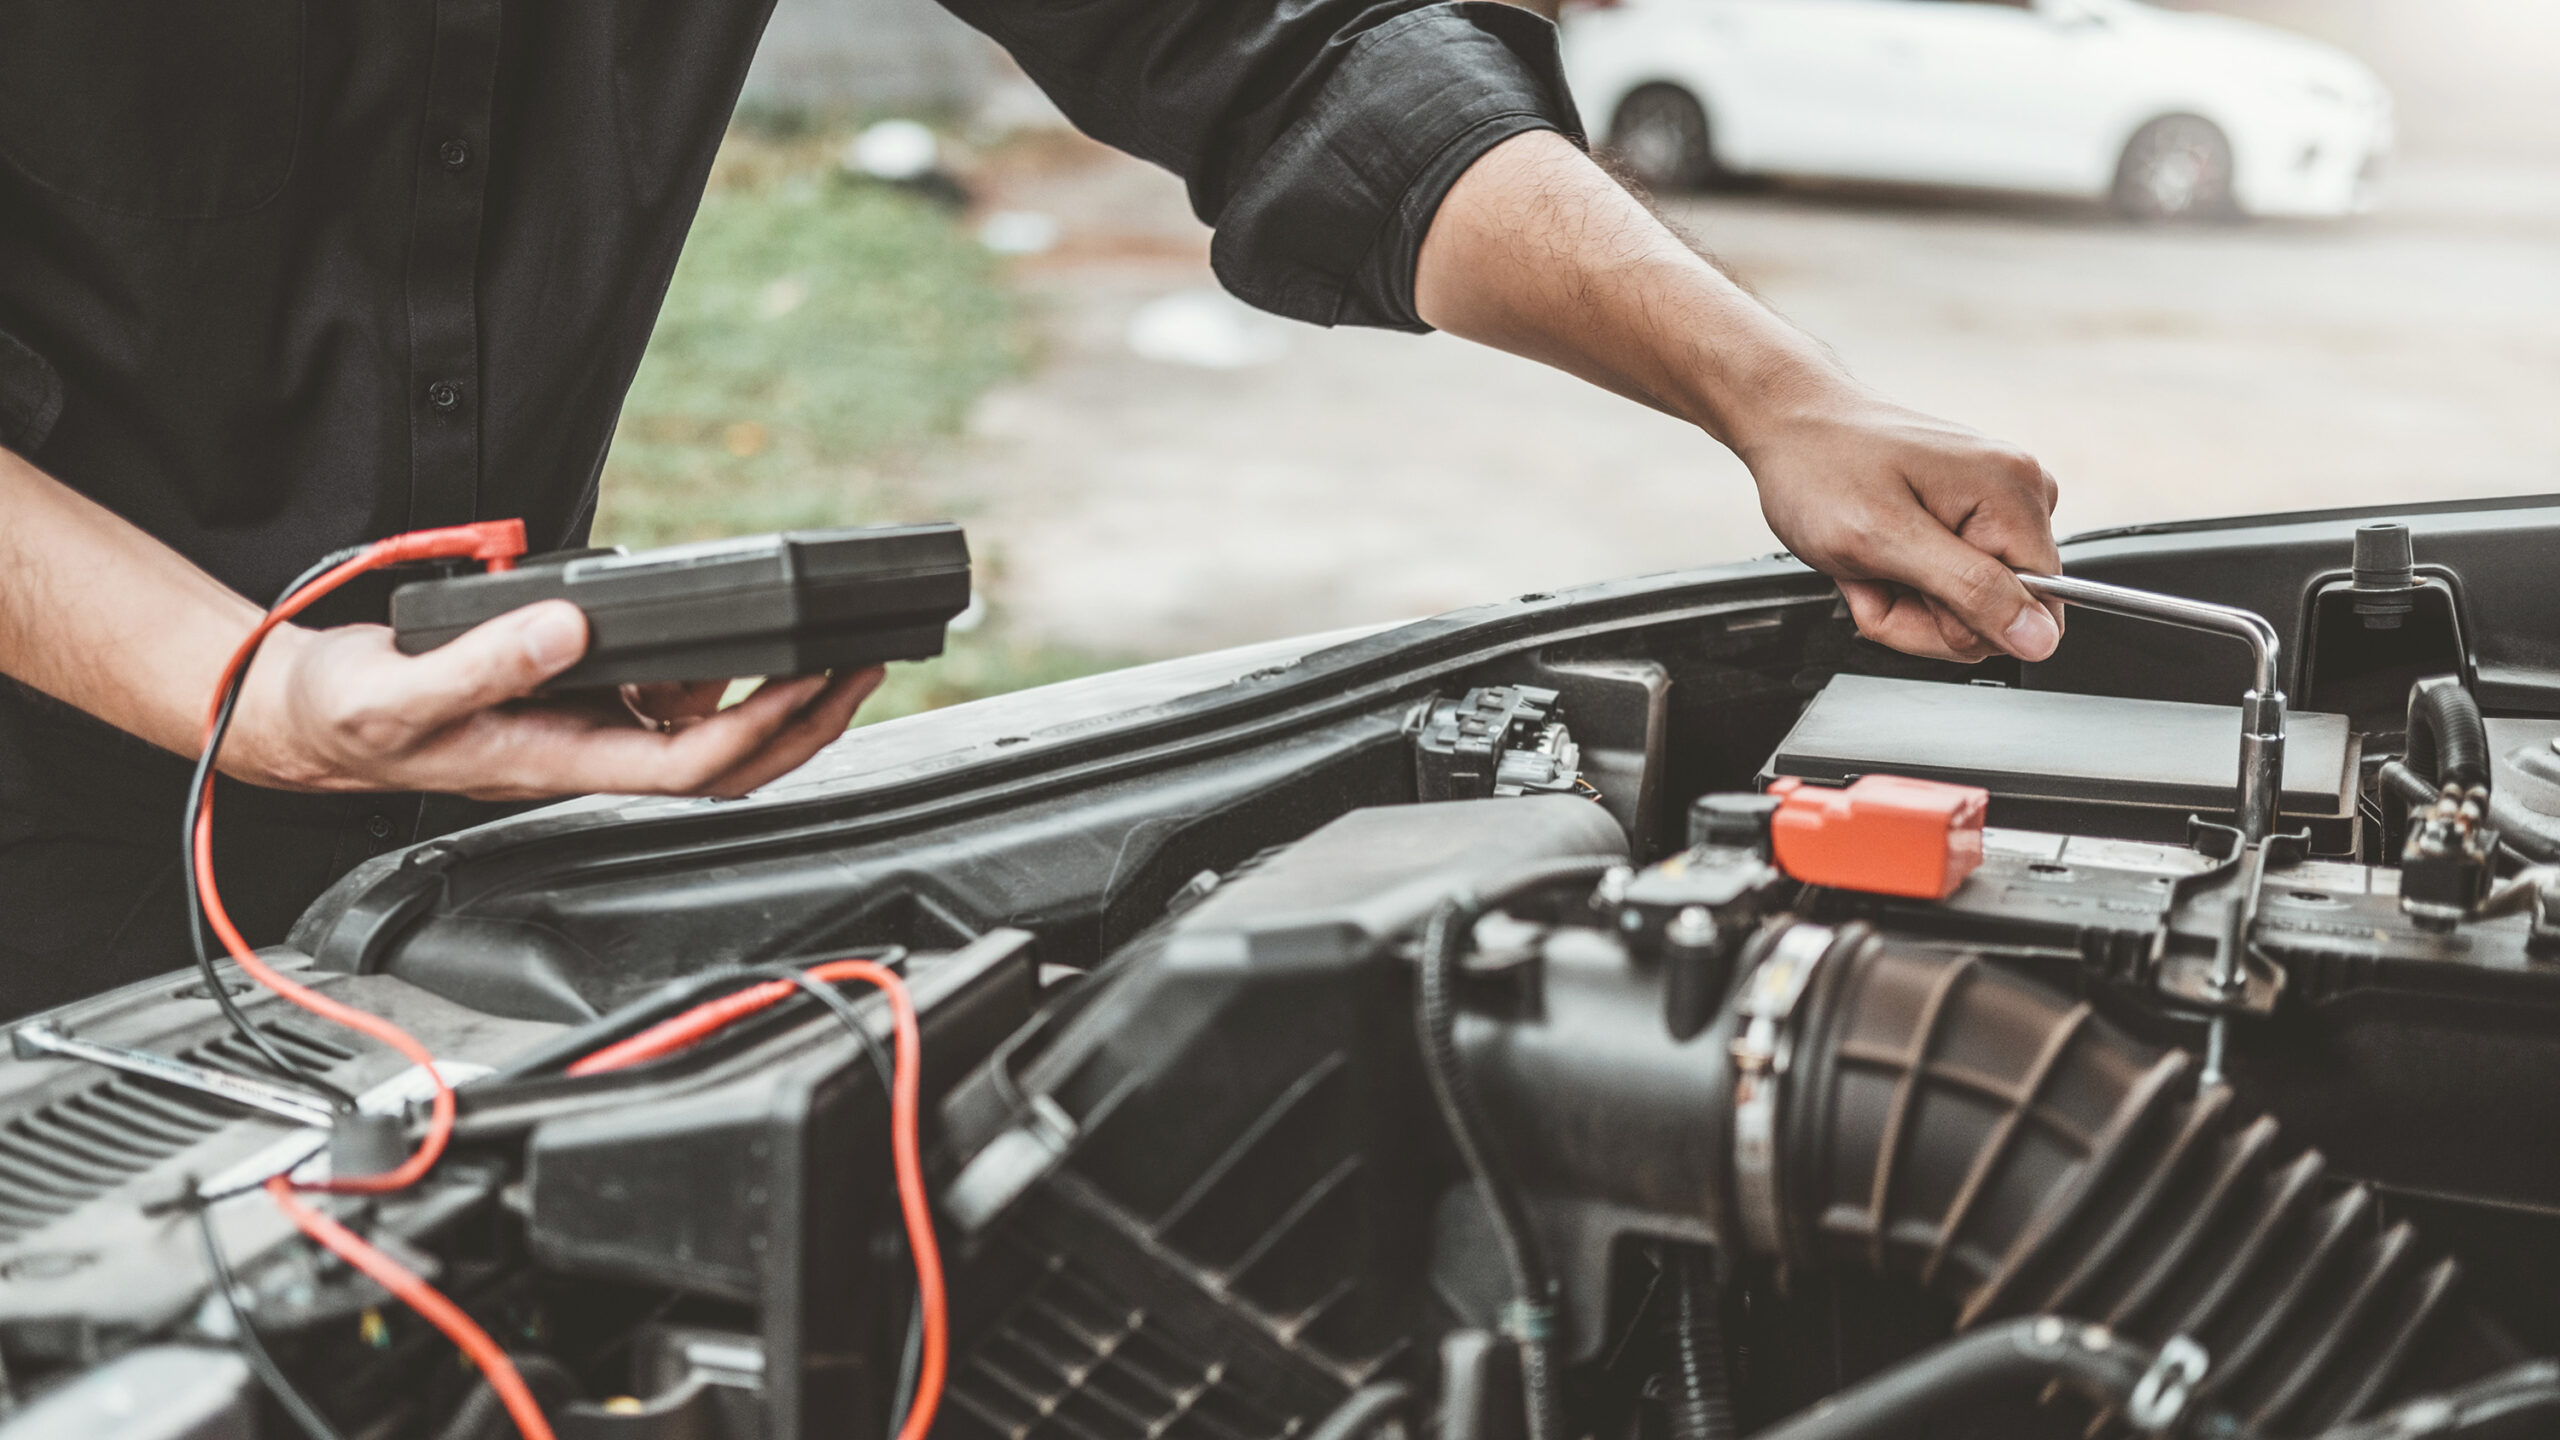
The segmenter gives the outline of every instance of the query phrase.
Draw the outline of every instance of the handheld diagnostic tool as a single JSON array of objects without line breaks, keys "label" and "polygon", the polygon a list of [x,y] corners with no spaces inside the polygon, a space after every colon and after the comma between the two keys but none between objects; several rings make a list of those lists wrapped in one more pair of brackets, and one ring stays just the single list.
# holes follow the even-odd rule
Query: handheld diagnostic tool
[{"label": "handheld diagnostic tool", "polygon": [[389,611],[398,649],[422,654],[501,614],[542,600],[567,599],[585,611],[591,631],[587,656],[552,682],[554,688],[797,675],[942,654],[947,623],[971,602],[971,570],[965,535],[956,524],[932,523],[786,532],[629,553],[619,549],[567,551],[527,558],[510,570],[416,581],[394,590]]}]

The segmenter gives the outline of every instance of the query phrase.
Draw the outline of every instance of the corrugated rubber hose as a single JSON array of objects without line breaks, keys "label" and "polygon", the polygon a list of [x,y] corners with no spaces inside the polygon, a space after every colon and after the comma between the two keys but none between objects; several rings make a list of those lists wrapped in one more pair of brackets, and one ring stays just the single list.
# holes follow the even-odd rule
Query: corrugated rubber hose
[{"label": "corrugated rubber hose", "polygon": [[2422,683],[2412,689],[2407,712],[2406,764],[2419,776],[2439,786],[2452,785],[2464,790],[2490,782],[2490,751],[2482,712],[2472,693],[2450,678],[2438,683]]},{"label": "corrugated rubber hose", "polygon": [[2413,1394],[2467,1383],[2523,1356],[2456,1294],[2457,1262],[2432,1253],[2408,1223],[2392,1221],[2369,1186],[2338,1183],[2317,1153],[2286,1147],[2273,1119],[2250,1115],[2228,1086],[2199,1090],[2190,1053],[2148,1046],[2108,1024],[2090,1005],[1973,953],[1898,943],[1852,925],[1829,953],[1797,1018],[1796,1065],[1780,1092],[1778,1159],[1782,1258],[1792,1266],[1855,1265],[1906,1279],[1953,1302],[1960,1330],[2018,1315],[2072,1316],[2156,1350],[2181,1336],[2203,1347],[2210,1364],[2194,1395],[2266,1435],[2310,1435]]},{"label": "corrugated rubber hose", "polygon": [[1670,1440],[1735,1440],[1737,1429],[1733,1413],[1718,1309],[1722,1298],[1713,1255],[1685,1245],[1672,1250],[1665,1261],[1671,1288],[1672,1391],[1666,1396],[1666,1427]]}]

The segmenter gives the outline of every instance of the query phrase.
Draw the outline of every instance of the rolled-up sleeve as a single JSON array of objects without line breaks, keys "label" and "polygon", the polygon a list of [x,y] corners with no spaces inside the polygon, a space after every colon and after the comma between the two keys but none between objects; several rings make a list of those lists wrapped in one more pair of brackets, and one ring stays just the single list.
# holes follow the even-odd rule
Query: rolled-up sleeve
[{"label": "rolled-up sleeve", "polygon": [[945,0],[954,12],[1004,45],[1077,126],[1098,139],[1170,169],[1186,180],[1194,212],[1215,228],[1212,262],[1222,284],[1253,305],[1308,322],[1425,330],[1413,304],[1413,277],[1420,246],[1443,197],[1468,166],[1498,143],[1532,129],[1584,138],[1559,65],[1554,27],[1531,12],[1493,2],[1420,4],[1412,0]]}]

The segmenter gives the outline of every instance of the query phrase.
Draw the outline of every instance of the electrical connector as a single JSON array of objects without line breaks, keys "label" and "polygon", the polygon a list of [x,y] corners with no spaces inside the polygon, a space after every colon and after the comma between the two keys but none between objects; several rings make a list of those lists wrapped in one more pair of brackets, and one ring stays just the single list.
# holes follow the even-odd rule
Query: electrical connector
[{"label": "electrical connector", "polygon": [[389,564],[442,559],[480,560],[491,571],[511,570],[516,559],[526,553],[527,541],[523,520],[510,518],[408,532],[379,541],[375,550],[380,563]]},{"label": "electrical connector", "polygon": [[1868,775],[1841,789],[1813,788],[1794,776],[1779,779],[1768,788],[1781,802],[1769,821],[1774,857],[1781,869],[1800,882],[1843,889],[1934,900],[1951,895],[1983,859],[1983,831],[1989,795],[1986,789],[1890,775]]}]

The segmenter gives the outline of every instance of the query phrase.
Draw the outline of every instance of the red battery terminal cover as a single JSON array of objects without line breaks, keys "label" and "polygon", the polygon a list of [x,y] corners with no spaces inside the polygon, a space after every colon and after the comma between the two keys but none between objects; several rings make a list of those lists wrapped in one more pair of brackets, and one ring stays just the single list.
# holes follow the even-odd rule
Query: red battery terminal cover
[{"label": "red battery terminal cover", "polygon": [[1843,788],[1814,787],[1793,776],[1775,780],[1768,791],[1782,799],[1770,822],[1774,859],[1787,876],[1806,883],[1848,890],[1934,900],[1950,896],[1981,862],[1988,790],[1892,775],[1868,775]]}]

